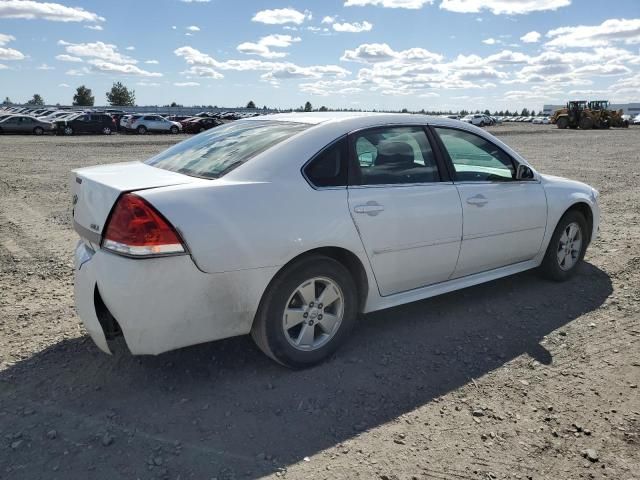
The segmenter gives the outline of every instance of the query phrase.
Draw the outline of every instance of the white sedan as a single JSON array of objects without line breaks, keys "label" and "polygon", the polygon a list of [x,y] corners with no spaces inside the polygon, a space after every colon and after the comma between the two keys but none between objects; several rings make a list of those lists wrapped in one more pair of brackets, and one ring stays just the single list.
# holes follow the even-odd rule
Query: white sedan
[{"label": "white sedan", "polygon": [[174,146],[146,161],[85,168],[73,171],[74,226],[80,237],[75,254],[75,299],[78,312],[95,343],[105,352],[111,352],[107,340],[122,334],[132,354],[156,354],[189,345],[250,333],[265,354],[290,367],[306,367],[327,358],[348,336],[360,313],[372,312],[478,284],[537,267],[553,280],[566,280],[574,274],[599,227],[598,191],[583,183],[537,173],[518,153],[480,128],[454,120],[411,114],[308,114],[280,114],[237,121],[212,129]]}]

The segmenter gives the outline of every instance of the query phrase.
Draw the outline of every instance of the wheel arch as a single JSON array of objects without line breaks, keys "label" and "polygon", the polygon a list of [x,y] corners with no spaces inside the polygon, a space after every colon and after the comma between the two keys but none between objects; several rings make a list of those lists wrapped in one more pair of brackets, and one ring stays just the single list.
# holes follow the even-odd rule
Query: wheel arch
[{"label": "wheel arch", "polygon": [[305,258],[316,256],[322,256],[330,258],[342,264],[350,273],[356,285],[358,298],[358,313],[363,312],[370,288],[367,272],[362,262],[358,256],[349,250],[341,247],[331,246],[315,248],[301,253],[294,257],[285,264],[276,272],[263,292],[260,302],[260,305],[276,279],[289,267],[293,264]]},{"label": "wheel arch", "polygon": [[593,233],[593,227],[594,217],[593,212],[591,206],[587,203],[583,201],[579,201],[574,203],[565,210],[558,221],[559,222],[562,217],[571,211],[576,211],[582,214],[587,222],[588,232],[588,243],[590,243]]}]

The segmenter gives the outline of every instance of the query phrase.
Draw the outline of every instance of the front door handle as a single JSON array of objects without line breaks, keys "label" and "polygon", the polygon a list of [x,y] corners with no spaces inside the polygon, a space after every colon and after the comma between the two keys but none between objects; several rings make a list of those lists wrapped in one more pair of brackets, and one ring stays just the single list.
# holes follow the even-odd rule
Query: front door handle
[{"label": "front door handle", "polygon": [[477,194],[477,195],[467,198],[466,202],[470,205],[474,205],[480,207],[485,206],[488,202],[488,201],[485,196],[481,194]]},{"label": "front door handle", "polygon": [[354,207],[354,212],[361,214],[366,214],[370,216],[375,216],[384,210],[383,206],[374,201],[370,201],[365,205],[359,205]]}]

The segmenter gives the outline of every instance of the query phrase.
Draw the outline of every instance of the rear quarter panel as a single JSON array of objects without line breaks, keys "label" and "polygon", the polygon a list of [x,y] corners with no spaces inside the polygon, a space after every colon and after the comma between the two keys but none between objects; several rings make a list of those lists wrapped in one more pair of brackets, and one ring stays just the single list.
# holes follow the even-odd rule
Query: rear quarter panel
[{"label": "rear quarter panel", "polygon": [[344,248],[358,255],[365,265],[365,257],[361,242],[348,210],[346,189],[313,190],[300,175],[299,181],[265,182],[227,182],[215,179],[210,186],[196,186],[185,188],[178,186],[142,191],[137,193],[152,203],[179,231],[186,243],[197,266],[204,272],[216,273],[248,269],[281,266],[300,254],[313,249],[327,246]]}]

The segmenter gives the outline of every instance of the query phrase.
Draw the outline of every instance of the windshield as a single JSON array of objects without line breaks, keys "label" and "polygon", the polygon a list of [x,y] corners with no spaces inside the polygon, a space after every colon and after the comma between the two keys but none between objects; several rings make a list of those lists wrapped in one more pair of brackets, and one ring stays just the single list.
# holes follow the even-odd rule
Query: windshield
[{"label": "windshield", "polygon": [[310,124],[275,121],[239,121],[216,127],[174,146],[145,162],[149,165],[184,174],[204,178],[219,178],[230,171],[253,157],[311,126]]}]

